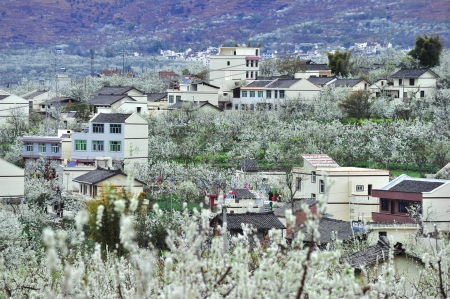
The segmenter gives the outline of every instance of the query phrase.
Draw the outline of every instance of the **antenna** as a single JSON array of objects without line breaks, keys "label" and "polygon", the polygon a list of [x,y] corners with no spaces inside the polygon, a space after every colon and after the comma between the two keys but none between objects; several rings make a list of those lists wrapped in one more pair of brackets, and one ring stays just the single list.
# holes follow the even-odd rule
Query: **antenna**
[{"label": "antenna", "polygon": [[59,93],[58,79],[59,61],[58,56],[59,58],[59,53],[63,53],[61,48],[53,47],[50,51],[50,70],[48,88],[48,94],[47,101],[45,104],[45,129],[47,136],[49,133],[49,115],[50,117],[49,105],[50,101],[59,99],[60,94]]}]

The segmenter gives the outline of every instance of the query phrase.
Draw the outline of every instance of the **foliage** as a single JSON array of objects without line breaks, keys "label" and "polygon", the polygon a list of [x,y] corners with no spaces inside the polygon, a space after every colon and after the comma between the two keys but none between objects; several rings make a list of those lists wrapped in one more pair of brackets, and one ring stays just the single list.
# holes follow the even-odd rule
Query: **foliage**
[{"label": "foliage", "polygon": [[439,35],[433,36],[434,35],[428,36],[425,34],[423,37],[419,35],[416,39],[415,43],[415,47],[408,53],[411,56],[415,59],[419,60],[421,67],[433,67],[439,65],[440,58],[443,48],[443,43],[439,40]]},{"label": "foliage", "polygon": [[350,94],[345,100],[341,101],[338,105],[342,110],[348,117],[354,117],[358,119],[370,117],[370,109],[373,103],[371,97],[370,92],[362,90],[358,90],[350,93]]},{"label": "foliage", "polygon": [[276,69],[279,74],[282,75],[290,77],[294,77],[295,73],[297,73],[302,72],[306,70],[306,66],[305,61],[295,56],[287,56],[285,57],[276,59],[275,66]]},{"label": "foliage", "polygon": [[332,73],[339,76],[346,77],[347,77],[352,73],[353,69],[353,65],[354,63],[350,61],[352,53],[352,51],[344,52],[340,52],[339,50],[335,50],[335,53],[327,52],[329,63],[328,63]]}]

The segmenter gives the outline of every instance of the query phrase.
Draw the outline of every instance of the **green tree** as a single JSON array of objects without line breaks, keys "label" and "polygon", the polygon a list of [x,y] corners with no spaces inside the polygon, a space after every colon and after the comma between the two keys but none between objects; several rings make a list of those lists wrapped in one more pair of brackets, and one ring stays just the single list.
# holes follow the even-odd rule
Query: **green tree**
[{"label": "green tree", "polygon": [[419,35],[416,39],[414,48],[407,54],[420,61],[419,62],[421,67],[433,67],[439,65],[440,57],[441,53],[443,49],[443,43],[439,40],[439,35],[433,36],[434,35],[429,36],[425,35],[423,37]]},{"label": "green tree", "polygon": [[328,58],[329,62],[329,66],[333,74],[339,75],[343,77],[348,77],[351,72],[353,68],[354,63],[350,61],[352,51],[345,52],[341,52],[337,49],[334,53],[328,52],[327,53]]},{"label": "green tree", "polygon": [[370,96],[370,92],[361,90],[359,90],[351,93],[347,98],[343,100],[338,104],[339,108],[343,111],[343,113],[349,117],[354,117],[358,119],[370,117],[370,109],[372,105],[371,97]]},{"label": "green tree", "polygon": [[306,70],[306,66],[305,61],[297,57],[289,56],[285,56],[287,57],[280,58],[276,60],[275,69],[282,75],[288,76],[290,77],[294,77],[295,73],[302,72]]}]

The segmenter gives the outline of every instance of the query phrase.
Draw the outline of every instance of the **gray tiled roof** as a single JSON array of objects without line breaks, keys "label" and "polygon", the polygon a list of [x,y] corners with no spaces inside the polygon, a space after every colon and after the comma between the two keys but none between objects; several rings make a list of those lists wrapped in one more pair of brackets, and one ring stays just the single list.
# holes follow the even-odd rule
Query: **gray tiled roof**
[{"label": "gray tiled roof", "polygon": [[25,99],[32,99],[42,94],[48,92],[46,91],[36,91],[32,93],[22,97]]},{"label": "gray tiled roof", "polygon": [[235,199],[239,199],[237,200],[244,199],[256,199],[256,195],[252,193],[252,192],[247,189],[233,189],[234,192],[235,190]]},{"label": "gray tiled roof", "polygon": [[326,84],[331,81],[337,79],[334,77],[309,77],[307,80],[312,83],[316,85],[322,85]]},{"label": "gray tiled roof", "polygon": [[307,64],[306,66],[308,71],[312,71],[325,70],[330,70],[330,69],[327,64]]},{"label": "gray tiled roof", "polygon": [[336,88],[337,87],[352,87],[356,85],[357,84],[363,80],[361,79],[337,79],[337,80],[333,82]]},{"label": "gray tiled roof", "polygon": [[[285,227],[280,221],[274,214],[273,212],[263,213],[250,213],[248,212],[244,214],[227,214],[227,230],[242,230],[242,224],[251,224],[254,228],[262,230],[277,229],[285,229]],[[217,214],[216,218],[222,225],[223,219],[222,214]]]},{"label": "gray tiled roof", "polygon": [[105,86],[95,92],[94,94],[97,95],[124,95],[129,91],[132,89],[136,89],[134,87],[130,86]]},{"label": "gray tiled roof", "polygon": [[[319,225],[320,240],[319,238],[318,243],[322,244],[326,244],[334,240],[338,239],[343,241],[347,241],[352,239],[360,235],[362,231],[354,231],[350,222],[327,218],[323,217],[320,222]],[[305,235],[305,242],[311,240],[310,232],[307,231],[307,227],[303,226],[301,230]],[[286,237],[288,238],[292,238],[292,234]]]},{"label": "gray tiled roof", "polygon": [[436,73],[432,72],[429,68],[403,68],[392,75],[391,74],[391,78],[417,78],[419,77],[426,72],[429,71],[434,74]]},{"label": "gray tiled roof", "polygon": [[256,80],[245,86],[246,87],[251,87],[255,88],[264,87],[270,83],[274,81],[272,80]]},{"label": "gray tiled roof", "polygon": [[[197,107],[198,108],[202,107],[206,105],[209,105],[221,111],[223,110],[218,107],[209,103],[208,101],[196,101],[195,103],[194,101],[193,107]],[[186,101],[182,102],[176,102],[176,103],[172,105],[167,108],[169,110],[177,110],[182,108],[183,103],[186,103]]]},{"label": "gray tiled roof", "polygon": [[[310,206],[319,202],[315,199],[309,198],[301,198],[303,199],[295,200],[294,203],[294,209],[293,213],[295,213],[302,210],[301,206],[305,203],[309,206]],[[286,210],[291,209],[291,202],[288,202],[283,206],[274,210],[274,214],[278,217],[285,217],[285,214]]]},{"label": "gray tiled roof", "polygon": [[111,170],[105,169],[98,167],[98,168],[78,177],[74,178],[73,181],[75,182],[87,184],[96,184],[116,175],[123,173],[119,170]]},{"label": "gray tiled roof", "polygon": [[435,189],[444,184],[444,182],[429,181],[415,180],[404,180],[390,188],[389,191],[410,192],[429,192]]},{"label": "gray tiled roof", "polygon": [[164,98],[167,97],[167,92],[163,93],[148,93],[147,96],[147,101],[150,102],[155,102],[159,101]]},{"label": "gray tiled roof", "polygon": [[259,171],[259,167],[257,161],[253,159],[246,159],[248,160],[244,160],[240,161],[240,166],[242,171],[247,172],[255,172]]},{"label": "gray tiled roof", "polygon": [[76,116],[77,112],[78,111],[69,111],[71,112],[67,113],[67,118],[74,118]]},{"label": "gray tiled roof", "polygon": [[100,123],[125,123],[125,120],[133,114],[113,113],[108,114],[106,113],[101,113],[95,117],[91,122]]},{"label": "gray tiled roof", "polygon": [[93,95],[89,101],[88,102],[89,104],[96,105],[111,105],[124,98],[128,96],[126,95]]},{"label": "gray tiled roof", "polygon": [[0,95],[0,100],[2,100],[10,96],[11,95]]},{"label": "gray tiled roof", "polygon": [[278,79],[265,87],[267,88],[288,88],[292,86],[294,84],[301,80],[302,79]]},{"label": "gray tiled roof", "polygon": [[389,241],[386,236],[381,236],[376,245],[370,246],[362,250],[348,255],[342,258],[340,262],[346,262],[353,268],[358,269],[362,269],[368,266],[376,264],[384,261],[388,259],[389,255],[390,245]]}]

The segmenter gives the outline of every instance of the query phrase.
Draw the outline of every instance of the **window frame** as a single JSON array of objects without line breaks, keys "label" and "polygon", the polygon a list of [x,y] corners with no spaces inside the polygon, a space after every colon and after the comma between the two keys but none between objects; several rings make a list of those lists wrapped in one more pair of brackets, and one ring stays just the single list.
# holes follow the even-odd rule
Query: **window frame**
[{"label": "window frame", "polygon": [[110,134],[122,134],[122,124],[110,124]]},{"label": "window frame", "polygon": [[296,185],[297,191],[301,191],[301,186],[302,180],[303,179],[299,178],[297,180],[297,187]]},{"label": "window frame", "polygon": [[380,211],[387,211],[388,213],[389,209],[389,199],[383,198],[381,198],[380,201]]},{"label": "window frame", "polygon": [[285,90],[280,90],[279,93],[279,97],[280,99],[284,99],[285,97]]},{"label": "window frame", "polygon": [[172,104],[174,103],[174,95],[169,95],[169,103]]},{"label": "window frame", "polygon": [[59,144],[51,144],[51,153],[60,153],[60,149]]},{"label": "window frame", "polygon": [[92,132],[95,134],[103,134],[104,132],[104,124],[98,124],[94,123],[93,125],[92,123]]},{"label": "window frame", "polygon": [[245,90],[243,90],[242,93],[242,97],[248,97],[248,92]]},{"label": "window frame", "polygon": [[87,151],[87,140],[75,140],[75,151]]},{"label": "window frame", "polygon": [[316,181],[317,174],[316,171],[311,171],[311,183],[316,183],[317,179]]},{"label": "window frame", "polygon": [[250,91],[249,94],[250,97],[256,97],[256,92],[254,91]]},{"label": "window frame", "polygon": [[426,91],[422,90],[420,92],[420,97],[423,98],[425,97],[425,92]]},{"label": "window frame", "polygon": [[403,84],[403,80],[401,79],[399,79],[399,86],[402,86]]},{"label": "window frame", "polygon": [[26,152],[33,152],[34,150],[34,143],[30,142],[26,142],[25,144]]},{"label": "window frame", "polygon": [[178,102],[176,103],[181,102],[181,95],[177,95],[176,98],[176,102]]},{"label": "window frame", "polygon": [[[109,141],[109,151],[112,152],[122,152],[122,146],[121,148],[122,142],[120,141]],[[114,150],[114,147],[116,147],[116,150]]]},{"label": "window frame", "polygon": [[319,180],[319,193],[321,193],[321,194],[325,193],[325,184],[324,180]]},{"label": "window frame", "polygon": [[91,146],[91,150],[94,152],[103,152],[104,150],[104,141],[102,140],[92,140]]},{"label": "window frame", "polygon": [[38,143],[38,152],[41,153],[45,153],[47,152],[47,148],[46,143]]},{"label": "window frame", "polygon": [[271,99],[272,97],[272,95],[271,90],[266,90],[266,97],[267,99]]},{"label": "window frame", "polygon": [[364,191],[364,185],[356,185],[356,190],[355,188],[356,192],[360,192]]},{"label": "window frame", "polygon": [[260,89],[257,93],[257,97],[262,98],[264,95],[263,91],[261,90]]},{"label": "window frame", "polygon": [[415,79],[414,78],[410,78],[409,81],[409,86],[415,86]]},{"label": "window frame", "polygon": [[409,212],[407,210],[408,205],[409,207],[410,202],[408,201],[403,200],[399,200],[398,207],[398,212],[401,213],[405,213]]},{"label": "window frame", "polygon": [[311,193],[311,199],[315,199],[314,200],[316,199],[316,194],[315,193]]}]

